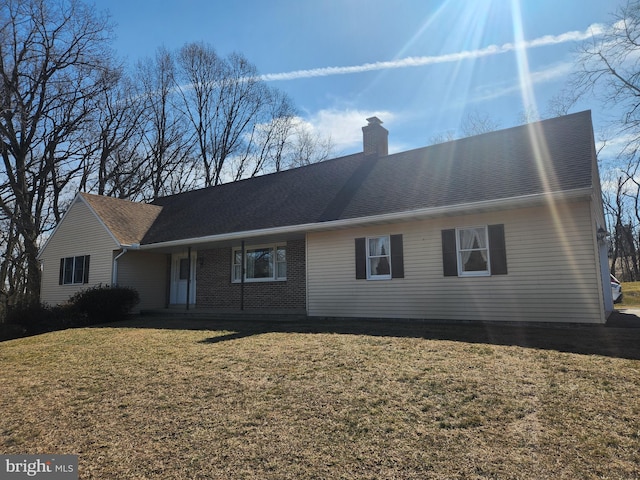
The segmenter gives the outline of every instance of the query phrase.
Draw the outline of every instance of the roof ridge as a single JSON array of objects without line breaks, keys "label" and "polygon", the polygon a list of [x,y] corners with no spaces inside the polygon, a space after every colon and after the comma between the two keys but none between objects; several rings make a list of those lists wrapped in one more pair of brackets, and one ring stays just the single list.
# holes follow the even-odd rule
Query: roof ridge
[{"label": "roof ridge", "polygon": [[211,189],[230,188],[231,185],[236,185],[247,182],[256,181],[261,178],[262,181],[276,175],[280,176],[297,172],[303,169],[326,168],[326,166],[339,161],[343,161],[350,158],[356,158],[363,155],[363,152],[357,152],[355,153],[336,157],[321,161],[274,172],[265,173],[265,174],[247,178],[243,178],[236,180],[214,185],[202,187],[182,192],[161,196],[154,200],[150,204],[155,205],[155,202],[164,200],[197,192],[200,192]]}]

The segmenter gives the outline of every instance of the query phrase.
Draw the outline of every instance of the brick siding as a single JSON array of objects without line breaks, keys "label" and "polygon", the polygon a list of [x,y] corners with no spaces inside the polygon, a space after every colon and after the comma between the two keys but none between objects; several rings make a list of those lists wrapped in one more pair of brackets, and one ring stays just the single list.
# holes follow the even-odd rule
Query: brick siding
[{"label": "brick siding", "polygon": [[[287,268],[287,281],[259,282],[245,282],[244,287],[244,308],[251,309],[294,310],[306,310],[306,274],[305,239],[289,241],[286,244]],[[198,251],[198,262],[196,276],[196,306],[202,308],[240,309],[241,301],[241,283],[232,283],[231,274],[232,248],[221,248]]]}]

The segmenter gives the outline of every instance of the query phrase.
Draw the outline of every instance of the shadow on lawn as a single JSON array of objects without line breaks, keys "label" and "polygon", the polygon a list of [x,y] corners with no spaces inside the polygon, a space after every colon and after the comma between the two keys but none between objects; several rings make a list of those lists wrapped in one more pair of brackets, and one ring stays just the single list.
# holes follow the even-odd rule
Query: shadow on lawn
[{"label": "shadow on lawn", "polygon": [[573,353],[631,359],[640,359],[640,319],[636,315],[614,311],[606,326],[567,324],[560,325],[499,323],[493,322],[486,323],[395,320],[335,319],[310,319],[294,321],[261,321],[216,319],[212,320],[174,317],[144,317],[113,325],[120,327],[209,330],[230,332],[202,340],[201,343],[215,344],[268,333],[291,333],[359,335],[417,338],[522,347]]}]

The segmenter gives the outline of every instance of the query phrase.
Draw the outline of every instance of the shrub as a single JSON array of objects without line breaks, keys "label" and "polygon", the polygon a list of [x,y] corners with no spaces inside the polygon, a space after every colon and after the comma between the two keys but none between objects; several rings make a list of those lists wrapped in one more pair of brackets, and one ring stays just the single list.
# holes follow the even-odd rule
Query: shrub
[{"label": "shrub", "polygon": [[4,323],[0,323],[0,341],[8,340],[22,337],[27,335],[26,329],[20,325],[14,324]]},{"label": "shrub", "polygon": [[115,321],[124,319],[127,315],[139,302],[139,294],[135,289],[126,287],[97,285],[98,286],[83,290],[78,292],[68,300],[77,314],[79,323],[85,325]]},{"label": "shrub", "polygon": [[76,293],[64,304],[51,307],[35,302],[27,302],[8,307],[5,322],[0,330],[0,340],[78,326],[84,326],[121,320],[125,318],[130,311],[139,301],[139,295],[135,289],[124,287],[113,287],[100,285]]},{"label": "shrub", "polygon": [[72,327],[76,324],[77,314],[74,306],[69,304],[59,305],[53,307],[43,304],[35,302],[24,302],[10,307],[7,311],[6,324],[8,325],[21,326],[24,335],[29,335]]},{"label": "shrub", "polygon": [[39,330],[41,326],[48,320],[49,311],[45,305],[33,302],[35,303],[21,303],[8,307],[6,318],[5,320],[7,324],[17,325],[21,325],[26,331],[31,332]]}]

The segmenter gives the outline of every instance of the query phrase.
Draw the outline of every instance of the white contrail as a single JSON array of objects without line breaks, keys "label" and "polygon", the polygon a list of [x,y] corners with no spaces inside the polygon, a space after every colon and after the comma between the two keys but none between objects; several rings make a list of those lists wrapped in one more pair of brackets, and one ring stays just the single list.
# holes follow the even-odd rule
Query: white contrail
[{"label": "white contrail", "polygon": [[401,59],[362,64],[353,66],[333,67],[326,67],[288,72],[260,75],[260,79],[266,81],[280,81],[358,73],[372,71],[424,66],[435,64],[455,62],[500,54],[520,49],[526,49],[584,40],[602,34],[606,27],[601,24],[593,24],[584,31],[572,31],[557,35],[546,35],[532,40],[519,43],[506,43],[502,45],[492,45],[479,49],[435,56],[406,57]]}]

